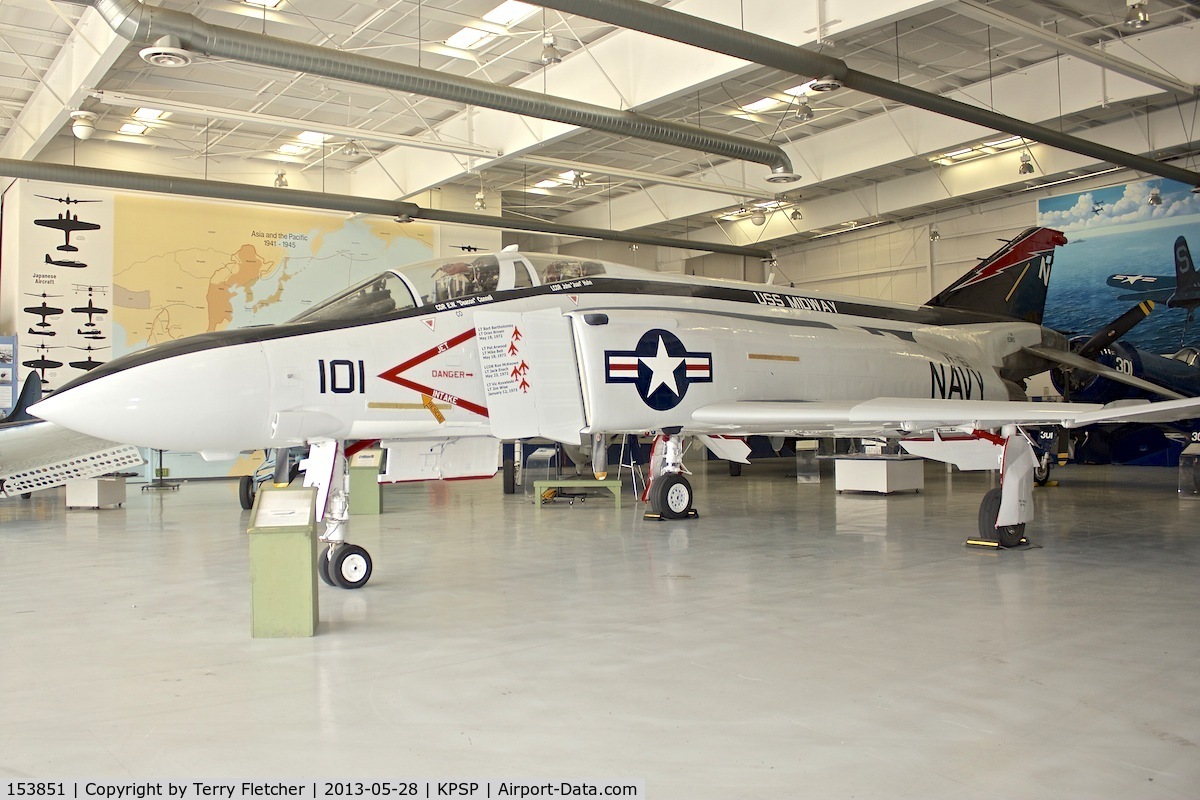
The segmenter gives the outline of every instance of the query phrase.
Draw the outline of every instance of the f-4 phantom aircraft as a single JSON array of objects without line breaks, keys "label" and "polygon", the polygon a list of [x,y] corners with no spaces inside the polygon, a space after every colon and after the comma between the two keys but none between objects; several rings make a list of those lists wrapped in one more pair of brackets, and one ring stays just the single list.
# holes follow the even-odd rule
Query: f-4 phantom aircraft
[{"label": "f-4 phantom aircraft", "polygon": [[782,287],[667,275],[595,260],[516,252],[443,259],[373,276],[280,325],[208,333],[148,348],[92,369],[31,408],[38,417],[100,440],[226,457],[240,451],[309,445],[305,483],[318,486],[318,511],[326,520],[321,578],[348,589],[364,585],[372,572],[369,553],[345,541],[344,442],[379,439],[388,452],[382,481],[491,476],[497,470],[499,441],[536,436],[593,448],[593,470],[603,474],[608,434],[658,433],[648,495],[652,510],[667,518],[687,517],[694,498],[683,462],[685,437],[696,437],[722,458],[744,461],[748,448],[735,437],[756,433],[896,437],[913,453],[973,469],[1002,469],[1002,486],[983,498],[980,528],[1008,545],[1018,543],[1032,514],[1033,453],[1020,424],[1080,425],[1116,419],[1174,419],[1197,415],[1200,399],[1113,406],[1025,402],[1021,382],[1067,352],[1065,337],[1040,325],[1055,246],[1066,243],[1058,231],[1034,227],[1020,234],[923,307],[810,293]]}]

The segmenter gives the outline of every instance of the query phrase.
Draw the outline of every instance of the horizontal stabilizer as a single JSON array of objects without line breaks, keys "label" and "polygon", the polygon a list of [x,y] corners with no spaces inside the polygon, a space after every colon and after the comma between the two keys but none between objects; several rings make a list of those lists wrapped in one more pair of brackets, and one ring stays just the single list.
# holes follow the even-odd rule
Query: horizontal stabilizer
[{"label": "horizontal stabilizer", "polygon": [[1117,299],[1123,301],[1132,301],[1139,302],[1149,300],[1158,303],[1164,303],[1169,301],[1175,293],[1173,286],[1171,288],[1159,289],[1155,289],[1142,292],[1132,292],[1119,295]]},{"label": "horizontal stabilizer", "polygon": [[1084,358],[1075,353],[1041,346],[1023,347],[1024,351],[1070,368],[1083,370],[1142,390],[1169,399],[1182,399],[1184,395],[1140,378],[1117,370],[1090,359]]}]

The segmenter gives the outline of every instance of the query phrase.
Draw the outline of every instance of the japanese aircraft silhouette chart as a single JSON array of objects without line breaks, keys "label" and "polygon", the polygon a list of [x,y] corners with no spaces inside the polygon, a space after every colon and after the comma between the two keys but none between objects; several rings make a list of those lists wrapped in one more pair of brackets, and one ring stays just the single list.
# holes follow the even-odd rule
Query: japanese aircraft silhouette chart
[{"label": "japanese aircraft silhouette chart", "polygon": [[43,387],[46,381],[45,376],[46,369],[54,369],[63,366],[63,362],[48,358],[48,350],[55,349],[40,343],[36,348],[37,352],[37,357],[32,359],[21,361],[22,365],[38,372],[38,376],[41,380]]},{"label": "japanese aircraft silhouette chart", "polygon": [[85,262],[67,259],[63,260],[56,260],[51,258],[49,254],[45,254],[45,263],[49,265],[75,269],[82,269],[88,266]]},{"label": "japanese aircraft silhouette chart", "polygon": [[44,227],[55,229],[64,232],[64,244],[57,247],[58,251],[77,252],[79,248],[71,243],[71,233],[98,230],[102,227],[98,224],[80,220],[77,215],[68,211],[64,214],[58,214],[55,218],[35,219],[34,224]]},{"label": "japanese aircraft silhouette chart", "polygon": [[49,306],[46,300],[52,297],[57,297],[60,295],[49,295],[45,293],[37,294],[26,293],[30,296],[42,298],[42,304],[35,306],[25,307],[23,310],[28,313],[36,315],[42,319],[34,325],[41,328],[48,328],[52,327],[51,323],[46,320],[50,317],[54,317],[64,313],[64,309],[56,307]]},{"label": "japanese aircraft silhouette chart", "polygon": [[74,204],[87,203],[102,202],[101,200],[81,199],[74,199],[67,195],[61,198],[57,197],[42,195],[38,194],[37,197],[51,200],[68,205]]},{"label": "japanese aircraft silhouette chart", "polygon": [[93,318],[94,316],[108,313],[109,309],[101,307],[95,306],[91,291],[89,291],[88,301],[86,305],[71,308],[72,313],[87,314],[88,320],[83,327],[93,328],[98,325]]},{"label": "japanese aircraft silhouette chart", "polygon": [[87,354],[86,359],[68,362],[68,365],[73,368],[85,371],[89,371],[98,367],[105,363],[96,360],[92,357],[92,353],[102,349],[107,349],[107,346],[95,347],[89,345],[85,347],[72,346],[73,349],[84,350]]},{"label": "japanese aircraft silhouette chart", "polygon": [[[685,440],[694,437],[721,458],[745,462],[747,434],[896,438],[910,452],[970,469],[1001,470],[1001,486],[983,496],[979,532],[1008,546],[1019,544],[1033,515],[1032,488],[1036,458],[1021,425],[1080,426],[1102,421],[1182,419],[1200,414],[1200,400],[1188,398],[1114,405],[1028,402],[1022,389],[1025,379],[1067,359],[1123,381],[1151,385],[1071,354],[1064,335],[1041,326],[1054,249],[1067,241],[1059,231],[1032,227],[1011,240],[922,307],[844,296],[821,296],[775,286],[669,275],[596,260],[517,252],[441,259],[378,275],[310,308],[287,323],[203,334],[155,346],[112,360],[74,379],[30,409],[40,419],[99,441],[202,453],[205,458],[226,458],[243,451],[308,446],[304,482],[318,488],[317,513],[325,524],[319,577],[346,589],[366,585],[374,566],[366,549],[346,542],[346,442],[380,441],[387,455],[381,481],[486,477],[496,473],[500,441],[539,437],[592,449],[593,472],[606,475],[608,436],[652,431],[657,434],[647,496],[652,514],[672,520],[692,516],[694,496],[684,465]],[[287,459],[276,457],[276,469],[287,473]]]}]

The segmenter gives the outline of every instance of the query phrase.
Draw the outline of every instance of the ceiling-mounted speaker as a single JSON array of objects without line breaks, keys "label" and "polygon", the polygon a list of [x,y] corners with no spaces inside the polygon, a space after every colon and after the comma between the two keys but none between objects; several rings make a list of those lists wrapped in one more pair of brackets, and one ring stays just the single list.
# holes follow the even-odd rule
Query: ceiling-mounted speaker
[{"label": "ceiling-mounted speaker", "polygon": [[843,84],[840,80],[830,75],[826,75],[812,81],[810,85],[811,91],[818,92],[827,92],[836,90],[842,88]]},{"label": "ceiling-mounted speaker", "polygon": [[143,48],[139,52],[140,57],[149,64],[160,67],[175,68],[187,66],[192,63],[193,57],[190,52],[182,48],[180,39],[173,35],[167,35],[158,39],[153,45]]}]

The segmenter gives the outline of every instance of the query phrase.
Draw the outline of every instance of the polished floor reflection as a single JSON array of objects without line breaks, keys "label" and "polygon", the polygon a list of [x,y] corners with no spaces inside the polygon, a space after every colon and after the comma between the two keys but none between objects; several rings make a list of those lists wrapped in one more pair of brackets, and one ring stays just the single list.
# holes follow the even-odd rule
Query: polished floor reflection
[{"label": "polished floor reflection", "polygon": [[610,497],[536,510],[524,496],[503,496],[496,481],[387,486],[382,516],[353,518],[351,537],[375,556],[375,575],[357,593],[321,587],[319,635],[305,639],[251,639],[247,542],[234,483],[190,483],[167,495],[131,491],[125,509],[67,512],[58,492],[0,501],[0,678],[0,776],[81,779],[337,778],[638,779],[652,798],[880,797],[959,798],[1031,797],[1194,798],[1200,793],[1200,501],[1180,498],[1172,469],[1071,467],[1054,472],[1061,486],[1037,490],[1036,548],[996,553],[964,548],[990,477],[954,473],[929,463],[923,493],[886,496],[835,493],[831,476],[818,484],[797,484],[786,462],[756,464],[734,479],[719,462],[695,476],[699,520],[649,523],[629,496],[618,513]]}]

